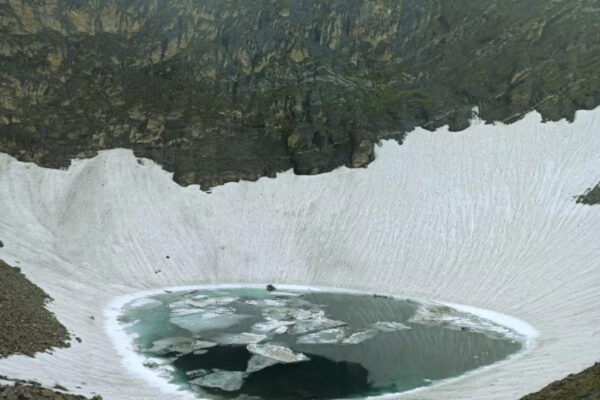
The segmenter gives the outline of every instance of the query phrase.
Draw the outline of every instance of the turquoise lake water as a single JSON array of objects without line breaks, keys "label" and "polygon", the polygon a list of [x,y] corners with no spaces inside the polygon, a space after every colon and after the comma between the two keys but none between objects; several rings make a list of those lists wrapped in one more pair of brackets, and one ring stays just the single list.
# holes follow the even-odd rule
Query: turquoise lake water
[{"label": "turquoise lake water", "polygon": [[137,350],[148,358],[147,367],[168,371],[170,381],[205,398],[224,399],[324,399],[353,398],[409,390],[461,375],[471,370],[500,361],[521,349],[522,345],[515,333],[488,321],[446,307],[381,296],[337,293],[237,288],[212,290],[205,289],[180,292],[168,292],[139,299],[126,305],[120,318],[133,338]]}]

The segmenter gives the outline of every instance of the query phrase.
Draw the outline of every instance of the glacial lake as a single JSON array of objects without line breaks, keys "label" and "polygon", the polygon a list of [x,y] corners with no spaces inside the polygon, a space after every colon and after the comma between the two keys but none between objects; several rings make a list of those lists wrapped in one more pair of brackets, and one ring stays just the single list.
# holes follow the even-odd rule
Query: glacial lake
[{"label": "glacial lake", "polygon": [[327,399],[356,398],[401,392],[429,385],[505,359],[522,349],[522,339],[516,332],[485,319],[434,303],[422,303],[383,296],[349,293],[248,288],[202,289],[163,293],[137,299],[125,305],[119,318],[124,330],[131,336],[135,349],[145,357],[144,367],[158,371],[164,379],[196,394],[199,398],[222,399]]}]

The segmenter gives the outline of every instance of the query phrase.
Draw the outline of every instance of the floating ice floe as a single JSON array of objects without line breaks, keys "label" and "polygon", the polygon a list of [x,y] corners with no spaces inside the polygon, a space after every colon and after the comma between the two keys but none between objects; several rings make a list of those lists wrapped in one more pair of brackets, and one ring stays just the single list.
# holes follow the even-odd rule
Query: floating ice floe
[{"label": "floating ice floe", "polygon": [[286,326],[281,326],[279,327],[272,332],[275,334],[283,334],[287,332],[288,327]]},{"label": "floating ice floe", "polygon": [[217,388],[226,391],[236,391],[242,388],[244,376],[244,372],[238,371],[228,371],[215,369],[210,373],[200,377],[190,380],[189,383],[193,385],[202,386],[200,387]]},{"label": "floating ice floe", "polygon": [[252,373],[263,369],[276,364],[280,364],[280,361],[272,358],[257,354],[253,354],[249,360],[247,366],[246,373]]},{"label": "floating ice floe", "polygon": [[274,293],[276,297],[299,297],[303,295],[301,293],[287,292],[278,291]]},{"label": "floating ice floe", "polygon": [[[274,331],[277,333],[283,333],[287,330],[287,326],[291,325],[295,323],[294,321],[267,320],[267,321],[255,323],[252,327],[252,331],[253,330],[260,332],[270,332]],[[281,327],[284,330],[280,330]]]},{"label": "floating ice floe", "polygon": [[346,322],[341,321],[337,320],[333,320],[328,318],[323,315],[318,315],[318,316],[303,320],[298,321],[293,325],[288,328],[287,333],[294,335],[300,335],[329,329],[343,326],[347,325]]},{"label": "floating ice floe", "polygon": [[150,298],[140,298],[131,303],[131,307],[136,308],[148,308],[146,309],[155,308],[161,306],[162,304],[163,303],[158,300]]},{"label": "floating ice floe", "polygon": [[217,343],[206,341],[204,341],[188,337],[170,337],[157,340],[152,343],[153,345],[148,351],[159,354],[178,353],[183,354],[213,347],[217,345]]},{"label": "floating ice floe", "polygon": [[174,316],[182,316],[201,313],[204,311],[200,309],[196,309],[182,308],[180,309],[176,309],[171,311],[171,315]]},{"label": "floating ice floe", "polygon": [[175,371],[175,367],[170,364],[174,359],[156,358],[147,358],[143,364],[147,368],[149,368],[157,372],[158,376],[165,379],[171,379],[172,375]]},{"label": "floating ice floe", "polygon": [[248,333],[233,333],[229,334],[222,334],[213,338],[217,343],[224,345],[234,345],[253,344],[258,343],[268,338],[268,336],[260,334]]},{"label": "floating ice floe", "polygon": [[171,310],[182,309],[190,308],[190,305],[188,304],[186,299],[181,299],[183,300],[179,300],[172,302],[169,303],[168,306]]},{"label": "floating ice floe", "polygon": [[194,300],[185,300],[189,305],[193,305],[194,307],[203,308],[211,306],[221,306],[229,304],[234,302],[238,300],[238,297],[225,296],[223,297],[212,297],[196,301]]},{"label": "floating ice floe", "polygon": [[290,320],[297,321],[321,318],[325,318],[325,313],[321,310],[307,309],[288,307],[267,307],[262,311],[262,315],[268,320]]},{"label": "floating ice floe", "polygon": [[263,299],[262,301],[258,303],[259,306],[263,305],[265,306],[278,307],[282,307],[288,305],[287,300],[281,299]]},{"label": "floating ice floe", "polygon": [[469,330],[480,333],[492,338],[498,338],[515,337],[516,335],[513,331],[488,320],[483,319],[471,314],[461,312],[447,306],[432,304],[422,304],[408,321],[412,323],[433,326],[441,326],[448,329],[461,330]]},{"label": "floating ice floe", "polygon": [[302,344],[334,344],[339,343],[346,338],[349,333],[345,327],[338,328],[328,329],[308,334],[301,336],[297,339],[297,343]]},{"label": "floating ice floe", "polygon": [[370,339],[374,338],[377,334],[376,330],[371,329],[369,330],[353,333],[349,336],[345,338],[340,342],[343,344],[358,344]]},{"label": "floating ice floe", "polygon": [[186,372],[186,377],[187,375],[188,379],[195,379],[209,374],[210,372],[209,370],[205,369],[194,369],[196,370],[191,370]]},{"label": "floating ice floe", "polygon": [[405,330],[409,330],[412,328],[400,322],[380,321],[377,322],[373,323],[371,326],[375,329],[385,332],[391,332]]},{"label": "floating ice floe", "polygon": [[297,343],[302,344],[358,344],[373,338],[377,335],[377,331],[373,329],[357,332],[352,332],[348,327],[339,327],[320,331],[301,336],[297,339]]},{"label": "floating ice floe", "polygon": [[200,290],[193,290],[183,295],[187,298],[200,299],[204,299],[208,297],[208,295],[202,294],[198,291]]},{"label": "floating ice floe", "polygon": [[215,312],[209,312],[205,313],[196,313],[187,315],[177,316],[170,318],[170,322],[182,328],[195,333],[208,330],[225,329],[232,327],[241,321],[249,317],[248,315],[225,315]]},{"label": "floating ice floe", "polygon": [[307,356],[301,353],[297,353],[293,351],[289,348],[283,346],[267,344],[250,344],[246,347],[251,353],[272,359],[282,363],[293,363],[297,362],[308,361],[309,359]]}]

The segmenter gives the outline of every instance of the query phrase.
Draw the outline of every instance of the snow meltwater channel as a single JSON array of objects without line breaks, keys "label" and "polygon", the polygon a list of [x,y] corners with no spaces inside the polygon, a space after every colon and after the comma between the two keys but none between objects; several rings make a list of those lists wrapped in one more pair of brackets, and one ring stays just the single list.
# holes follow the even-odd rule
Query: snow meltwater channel
[{"label": "snow meltwater channel", "polygon": [[184,390],[192,391],[202,398],[221,399],[331,399],[363,397],[402,392],[429,385],[499,361],[520,350],[526,338],[517,332],[494,322],[441,304],[425,303],[379,295],[308,290],[239,287],[235,288],[202,288],[180,291],[168,290],[126,302],[118,317],[119,325],[129,334],[133,349],[144,356],[143,366]]}]

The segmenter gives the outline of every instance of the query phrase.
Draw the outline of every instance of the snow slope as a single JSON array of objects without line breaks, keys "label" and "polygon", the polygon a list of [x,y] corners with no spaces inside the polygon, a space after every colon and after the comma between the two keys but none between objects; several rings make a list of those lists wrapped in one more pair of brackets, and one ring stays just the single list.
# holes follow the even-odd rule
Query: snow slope
[{"label": "snow slope", "polygon": [[146,159],[141,166],[129,150],[110,150],[90,160],[75,161],[68,171],[43,169],[0,154],[0,238],[4,243],[0,258],[23,269],[25,274],[54,298],[49,308],[83,342],[33,358],[14,356],[0,360],[0,374],[18,378],[34,378],[46,384],[58,383],[84,394],[99,393],[106,399],[178,399],[182,394],[161,392],[131,369],[123,370],[123,360],[104,331],[106,307],[116,296],[168,286],[222,283],[278,283],[347,288],[437,300],[493,310],[526,321],[540,332],[533,349],[514,360],[432,388],[398,397],[409,399],[514,399],[600,360],[600,206],[577,205],[572,198],[600,180],[600,110],[578,112],[575,122],[543,123],[535,112],[513,125],[484,125],[476,120],[468,130],[455,134],[442,129],[432,133],[418,129],[409,134],[402,147],[390,141],[377,148],[377,160],[366,169],[352,170],[342,168],[320,176],[296,176],[289,172],[255,182],[229,183],[205,194],[196,187],[179,188],[161,168]]}]

